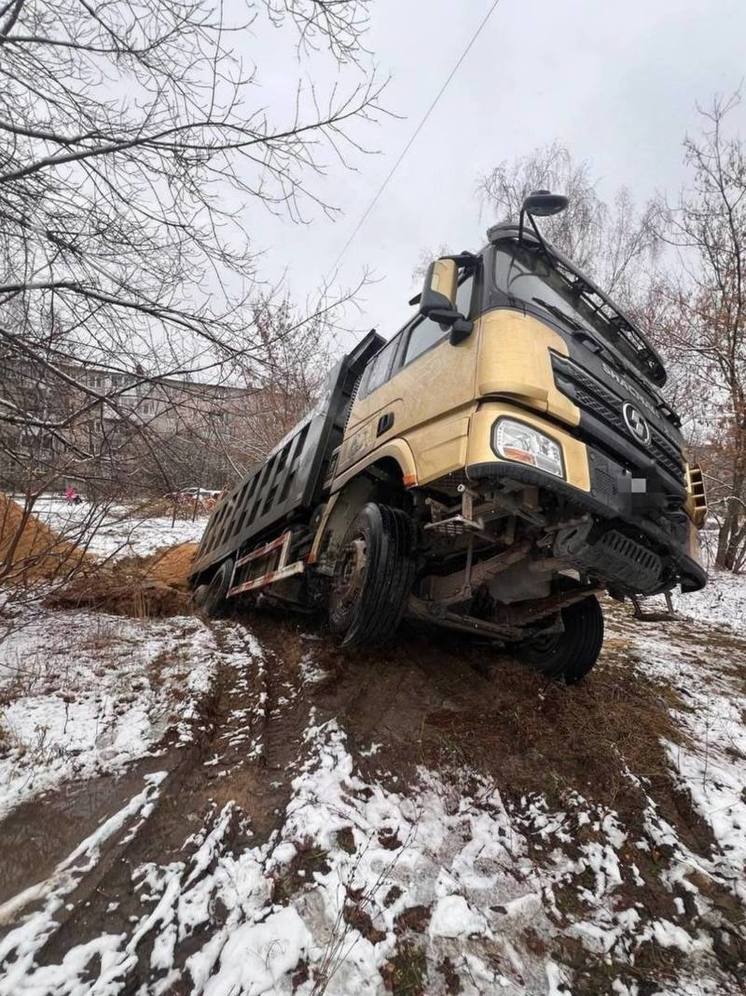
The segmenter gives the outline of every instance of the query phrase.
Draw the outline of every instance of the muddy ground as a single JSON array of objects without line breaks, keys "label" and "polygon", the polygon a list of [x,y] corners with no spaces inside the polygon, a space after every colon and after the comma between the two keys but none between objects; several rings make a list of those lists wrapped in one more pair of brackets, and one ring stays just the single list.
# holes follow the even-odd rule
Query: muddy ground
[{"label": "muddy ground", "polygon": [[[389,992],[405,994],[476,992],[623,994],[742,992],[746,959],[744,915],[734,867],[676,767],[676,751],[701,751],[683,717],[697,708],[684,677],[667,681],[646,665],[647,640],[690,669],[708,669],[736,695],[746,692],[746,641],[723,630],[702,631],[690,623],[635,624],[625,609],[611,606],[604,656],[590,678],[576,689],[549,683],[488,646],[407,628],[391,650],[345,654],[312,622],[267,614],[234,617],[211,624],[222,653],[211,690],[200,703],[189,745],[167,731],[158,748],[124,773],[69,785],[15,808],[1,825],[0,880],[5,993],[110,993]],[[312,938],[294,947],[287,966],[267,954],[268,977],[231,967],[231,931],[297,909]],[[315,739],[332,729],[351,763],[336,804],[318,795],[329,826],[316,826],[303,779],[329,762]],[[263,868],[264,894],[226,901],[225,877],[236,876],[249,850]],[[444,892],[465,899],[475,925],[463,931],[443,928]],[[501,858],[471,847],[487,825],[486,835],[512,835]],[[329,907],[332,873],[345,868],[343,895]],[[434,790],[443,812],[428,823]],[[385,819],[370,815],[374,800],[387,807]],[[403,800],[418,802],[418,813],[408,815]],[[405,816],[393,817],[393,799]],[[182,903],[194,895],[188,916]],[[335,928],[345,943],[335,948]]]}]

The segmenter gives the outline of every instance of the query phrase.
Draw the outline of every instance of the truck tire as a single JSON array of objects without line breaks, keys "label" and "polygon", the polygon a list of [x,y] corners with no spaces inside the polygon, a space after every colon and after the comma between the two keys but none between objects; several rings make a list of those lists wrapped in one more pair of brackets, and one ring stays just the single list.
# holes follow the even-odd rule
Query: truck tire
[{"label": "truck tire", "polygon": [[343,646],[379,645],[393,635],[402,617],[414,579],[415,569],[415,529],[411,519],[405,512],[381,504],[367,503],[347,530],[335,566],[329,601],[329,622],[332,630],[343,636]]},{"label": "truck tire", "polygon": [[195,592],[194,601],[205,615],[212,617],[218,616],[224,608],[226,594],[230,585],[233,571],[233,559],[229,558],[220,565],[208,583],[199,587]]},{"label": "truck tire", "polygon": [[514,648],[515,656],[547,676],[564,680],[569,685],[578,683],[592,668],[597,660],[603,643],[604,629],[602,610],[596,596],[590,596],[563,609],[561,613],[565,632],[527,640]]}]

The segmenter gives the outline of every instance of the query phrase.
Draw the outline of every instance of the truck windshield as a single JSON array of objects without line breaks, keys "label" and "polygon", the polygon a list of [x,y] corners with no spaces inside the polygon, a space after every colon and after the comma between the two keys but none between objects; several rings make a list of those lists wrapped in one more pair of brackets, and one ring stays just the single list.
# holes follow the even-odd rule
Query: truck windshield
[{"label": "truck windshield", "polygon": [[[586,284],[568,269],[558,266],[538,245],[526,242],[519,244],[516,239],[504,239],[496,245],[494,278],[496,289],[506,296],[510,305],[542,310],[550,314],[561,323],[576,331],[582,330],[602,343],[608,343],[629,363],[652,380],[660,383],[660,375],[655,377],[659,363],[639,334],[626,336],[621,320],[610,304],[597,296],[586,293]],[[665,380],[665,372],[661,369],[660,373]]]}]

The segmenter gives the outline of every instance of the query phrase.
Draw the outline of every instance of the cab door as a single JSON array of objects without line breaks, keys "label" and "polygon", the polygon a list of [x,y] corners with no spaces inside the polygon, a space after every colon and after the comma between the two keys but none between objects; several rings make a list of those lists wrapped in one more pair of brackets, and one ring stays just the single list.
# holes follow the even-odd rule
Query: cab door
[{"label": "cab door", "polygon": [[[414,455],[419,483],[424,483],[464,466],[469,417],[474,407],[478,329],[455,347],[449,343],[449,333],[432,320],[417,316],[400,331],[370,363],[363,376],[350,416],[338,463],[338,473],[347,469],[384,443],[395,438],[405,438]],[[475,292],[475,275],[464,274],[459,286],[457,302],[460,313],[470,317]]]}]

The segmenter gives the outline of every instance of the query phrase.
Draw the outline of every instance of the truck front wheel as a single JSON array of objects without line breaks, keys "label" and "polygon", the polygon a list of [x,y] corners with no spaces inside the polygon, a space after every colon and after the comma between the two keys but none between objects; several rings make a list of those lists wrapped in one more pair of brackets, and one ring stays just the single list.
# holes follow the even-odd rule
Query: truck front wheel
[{"label": "truck front wheel", "polygon": [[550,677],[564,678],[567,684],[576,684],[591,670],[597,660],[603,643],[604,627],[602,611],[596,596],[591,596],[564,608],[561,612],[564,632],[524,641],[514,648],[515,656]]},{"label": "truck front wheel", "polygon": [[402,617],[413,582],[415,570],[415,532],[413,523],[405,512],[380,504],[368,503],[358,514],[345,535],[336,561],[329,602],[329,619],[331,630],[342,635],[344,646],[378,645],[393,635]]}]

